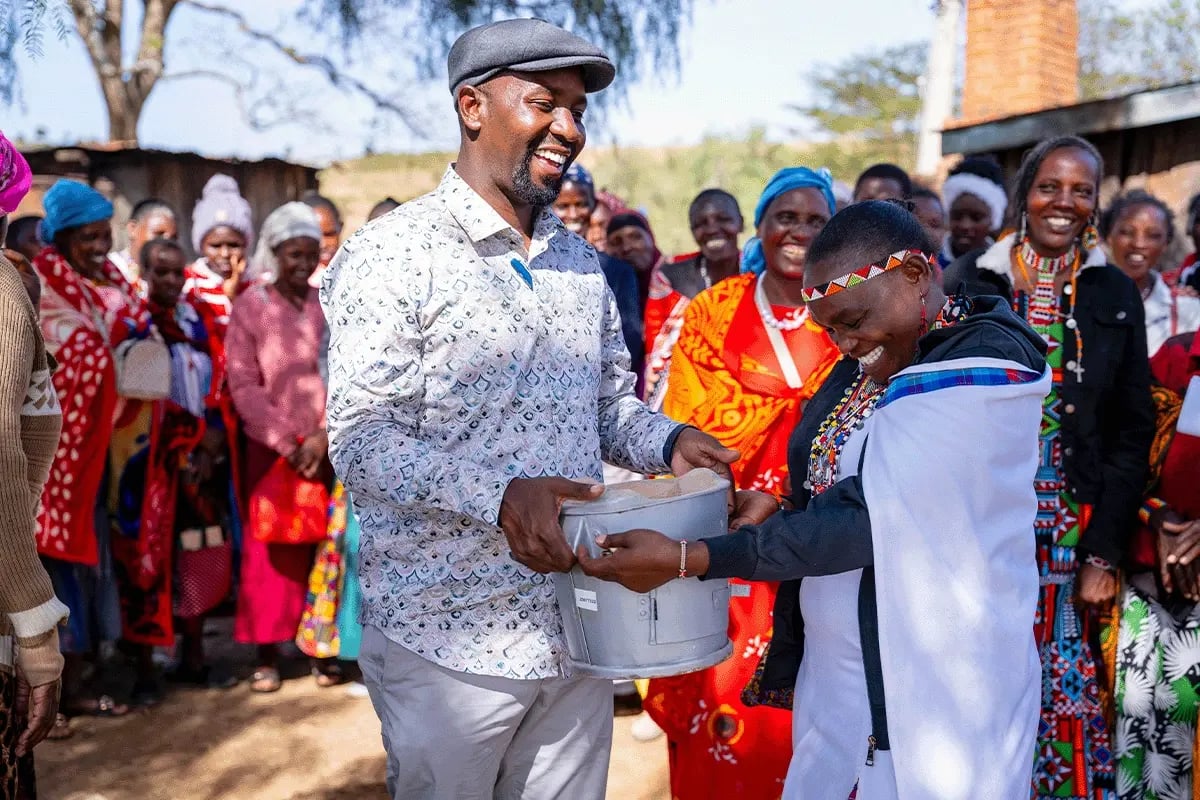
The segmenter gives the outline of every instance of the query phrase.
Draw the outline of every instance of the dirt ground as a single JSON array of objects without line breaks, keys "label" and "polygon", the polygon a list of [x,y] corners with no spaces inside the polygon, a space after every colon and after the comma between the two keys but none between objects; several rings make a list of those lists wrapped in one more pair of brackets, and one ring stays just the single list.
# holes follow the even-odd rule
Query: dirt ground
[{"label": "dirt ground", "polygon": [[[384,760],[378,723],[367,697],[349,697],[344,686],[319,690],[297,661],[281,691],[270,695],[252,695],[244,682],[231,690],[170,690],[163,705],[118,719],[74,719],[75,735],[67,741],[43,743],[35,750],[40,800],[384,800]],[[607,798],[626,800],[664,800],[669,797],[664,739],[638,744],[629,733],[631,718],[617,718]],[[249,669],[241,658],[240,673]]]}]

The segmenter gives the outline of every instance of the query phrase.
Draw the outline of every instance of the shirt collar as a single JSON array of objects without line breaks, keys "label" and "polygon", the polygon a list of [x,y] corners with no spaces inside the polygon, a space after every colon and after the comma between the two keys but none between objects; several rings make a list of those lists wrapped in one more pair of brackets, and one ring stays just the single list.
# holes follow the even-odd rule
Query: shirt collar
[{"label": "shirt collar", "polygon": [[[452,162],[447,168],[438,186],[436,192],[451,214],[473,242],[478,242],[505,231],[511,231],[521,242],[524,238],[502,218],[496,210],[457,173]],[[534,256],[546,249],[551,238],[561,230],[565,230],[560,220],[547,208],[543,208],[535,219],[530,256]]]},{"label": "shirt collar", "polygon": [[[977,268],[987,270],[1006,277],[1011,283],[1013,279],[1010,253],[1017,244],[1016,233],[1010,233],[994,243],[977,259],[976,264]],[[1081,272],[1091,267],[1103,266],[1107,264],[1107,256],[1100,246],[1087,251],[1079,270]]]}]

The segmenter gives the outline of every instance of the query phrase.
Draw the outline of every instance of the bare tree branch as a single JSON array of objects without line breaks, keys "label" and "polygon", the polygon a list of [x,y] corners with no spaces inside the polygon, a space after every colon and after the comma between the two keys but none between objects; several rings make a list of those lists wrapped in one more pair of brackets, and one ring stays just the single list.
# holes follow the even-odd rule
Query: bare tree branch
[{"label": "bare tree branch", "polygon": [[266,96],[252,101],[249,96],[257,80],[257,74],[247,84],[227,73],[209,69],[192,69],[166,73],[159,78],[162,82],[174,82],[191,79],[203,79],[214,80],[228,86],[233,90],[240,116],[253,131],[261,132],[285,125],[300,123],[317,130],[327,131],[328,127],[309,106],[278,103],[277,98],[282,96],[282,92],[267,92]]},{"label": "bare tree branch", "polygon": [[352,90],[368,99],[377,109],[395,114],[414,131],[419,130],[419,123],[409,109],[374,89],[359,79],[339,69],[325,56],[302,53],[270,33],[254,28],[242,13],[226,7],[207,3],[200,0],[177,0],[177,2],[226,18],[234,22],[242,33],[255,41],[265,44],[297,65],[312,68],[320,72],[330,84],[336,88]]}]

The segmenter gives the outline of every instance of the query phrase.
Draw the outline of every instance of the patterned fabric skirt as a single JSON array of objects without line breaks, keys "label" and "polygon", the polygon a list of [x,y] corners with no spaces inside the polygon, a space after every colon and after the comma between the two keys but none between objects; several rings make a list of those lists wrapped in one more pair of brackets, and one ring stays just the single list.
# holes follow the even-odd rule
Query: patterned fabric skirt
[{"label": "patterned fabric skirt", "polygon": [[18,759],[14,752],[20,735],[24,729],[24,720],[18,718],[15,708],[18,682],[15,675],[10,672],[0,670],[0,800],[34,800],[36,793],[33,759],[32,753]]},{"label": "patterned fabric skirt", "polygon": [[1049,798],[1073,800],[1117,800],[1114,765],[1109,729],[1103,712],[1097,669],[1099,653],[1099,621],[1079,616],[1074,603],[1077,564],[1075,547],[1088,521],[1091,510],[1074,502],[1063,490],[1058,436],[1045,436],[1042,441],[1042,465],[1034,482],[1038,498],[1038,515],[1034,528],[1041,581],[1035,628],[1042,666],[1042,702],[1032,794],[1038,800]]},{"label": "patterned fabric skirt", "polygon": [[662,728],[667,736],[672,799],[677,800],[744,797],[766,800],[780,797],[792,752],[790,711],[764,706],[746,707],[740,698],[769,642],[772,631],[772,613],[777,585],[731,580],[730,633],[734,649],[731,657],[715,667],[680,676],[650,680],[644,707]]},{"label": "patterned fabric skirt", "polygon": [[1123,591],[1116,657],[1116,730],[1117,788],[1121,800],[1185,800],[1200,796],[1194,766],[1197,750],[1197,718],[1200,707],[1200,604],[1166,608],[1147,587],[1126,584]]}]

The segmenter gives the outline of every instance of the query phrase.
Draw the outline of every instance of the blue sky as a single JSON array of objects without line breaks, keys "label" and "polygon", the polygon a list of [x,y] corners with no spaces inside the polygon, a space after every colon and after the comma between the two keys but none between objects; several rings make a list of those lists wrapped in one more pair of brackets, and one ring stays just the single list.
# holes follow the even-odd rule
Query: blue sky
[{"label": "blue sky", "polygon": [[[934,25],[929,0],[853,0],[836,4],[811,0],[697,0],[693,20],[681,36],[681,68],[679,76],[651,76],[627,90],[627,105],[590,124],[588,141],[629,145],[664,145],[690,143],[710,134],[741,134],[755,126],[765,126],[772,138],[783,138],[798,119],[785,105],[805,100],[805,74],[814,64],[928,37]],[[385,84],[394,87],[423,127],[420,136],[397,124],[370,131],[363,102],[327,90],[309,75],[267,70],[265,74],[288,75],[285,92],[297,95],[296,106],[325,120],[324,131],[302,124],[284,124],[259,133],[242,122],[232,88],[210,78],[189,78],[159,84],[145,108],[140,133],[144,146],[197,151],[207,155],[250,157],[281,155],[317,163],[360,155],[368,146],[378,151],[417,151],[452,148],[458,135],[443,76],[424,83],[405,65],[387,76]],[[100,92],[81,42],[73,35],[64,42],[48,35],[41,58],[20,57],[21,101],[0,111],[1,127],[10,135],[33,139],[40,129],[45,139],[53,143],[104,138],[106,122]],[[250,63],[274,63],[272,54],[244,48],[231,27],[185,6],[174,16],[168,35],[168,71],[191,71],[244,58]],[[278,32],[308,51],[336,50],[338,43],[313,41],[311,33],[289,21],[298,0],[258,0],[231,4],[245,9],[253,23]],[[383,51],[414,39],[404,20],[396,20],[394,33],[382,34],[356,54],[358,74],[379,76],[382,64],[406,64],[403,59],[381,57]]]}]

